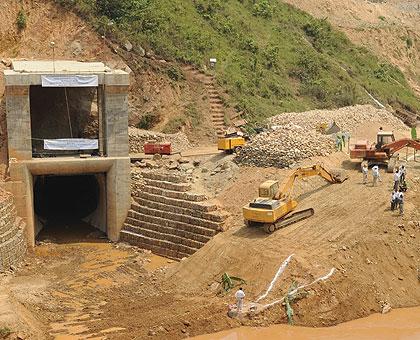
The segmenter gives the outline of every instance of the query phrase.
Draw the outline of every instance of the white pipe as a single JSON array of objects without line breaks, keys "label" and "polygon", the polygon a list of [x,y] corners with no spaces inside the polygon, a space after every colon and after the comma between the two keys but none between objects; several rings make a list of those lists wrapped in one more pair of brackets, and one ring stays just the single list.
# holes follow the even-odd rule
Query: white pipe
[{"label": "white pipe", "polygon": [[286,268],[291,259],[294,254],[291,254],[281,265],[278,270],[270,284],[267,290],[264,294],[257,298],[256,302],[258,302],[267,296],[269,292],[273,289],[275,283]]}]

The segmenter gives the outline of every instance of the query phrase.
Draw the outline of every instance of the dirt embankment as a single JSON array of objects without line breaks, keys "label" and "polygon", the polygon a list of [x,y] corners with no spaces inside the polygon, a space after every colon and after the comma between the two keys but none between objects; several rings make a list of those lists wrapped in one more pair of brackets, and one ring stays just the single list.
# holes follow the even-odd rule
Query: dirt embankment
[{"label": "dirt embankment", "polygon": [[412,0],[369,1],[359,0],[348,1],[344,0],[333,1],[327,0],[315,1],[295,0],[285,1],[319,18],[326,18],[345,33],[355,43],[366,47],[401,68],[418,94],[420,94],[420,13],[418,1]]}]

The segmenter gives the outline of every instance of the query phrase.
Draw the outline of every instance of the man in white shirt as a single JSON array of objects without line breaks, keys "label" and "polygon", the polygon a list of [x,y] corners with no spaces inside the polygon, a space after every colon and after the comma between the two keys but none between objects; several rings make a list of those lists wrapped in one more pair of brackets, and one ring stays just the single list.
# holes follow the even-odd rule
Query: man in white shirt
[{"label": "man in white shirt", "polygon": [[363,184],[366,184],[368,180],[368,165],[365,163],[363,163],[362,166],[363,182]]},{"label": "man in white shirt", "polygon": [[238,312],[240,312],[242,311],[243,303],[245,296],[245,294],[242,288],[238,288],[240,289],[235,293],[235,297],[237,302],[237,308]]},{"label": "man in white shirt", "polygon": [[381,183],[382,181],[380,177],[379,169],[378,165],[376,165],[372,167],[373,182],[373,186],[376,186],[378,181],[378,179]]},{"label": "man in white shirt", "polygon": [[397,208],[398,196],[398,192],[394,190],[393,191],[391,195],[391,211],[395,210]]},{"label": "man in white shirt", "polygon": [[400,170],[396,169],[395,168],[394,177],[394,185],[393,187],[394,191],[398,191],[400,181],[400,177],[401,175]]},{"label": "man in white shirt", "polygon": [[400,215],[403,215],[404,213],[404,194],[401,189],[400,190],[397,194],[398,199],[398,203]]},{"label": "man in white shirt", "polygon": [[406,169],[404,165],[401,165],[400,169],[399,170],[400,182],[401,182],[405,181],[406,171]]}]

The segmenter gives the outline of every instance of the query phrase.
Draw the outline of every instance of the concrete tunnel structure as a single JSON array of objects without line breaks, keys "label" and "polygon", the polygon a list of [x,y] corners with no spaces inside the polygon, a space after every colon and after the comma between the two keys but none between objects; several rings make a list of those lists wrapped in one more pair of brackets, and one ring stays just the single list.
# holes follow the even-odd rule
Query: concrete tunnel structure
[{"label": "concrete tunnel structure", "polygon": [[111,241],[117,241],[130,205],[130,165],[128,141],[128,98],[129,74],[123,71],[110,69],[101,63],[86,63],[66,61],[13,61],[11,70],[5,70],[6,102],[9,168],[10,180],[1,185],[15,195],[18,215],[26,221],[26,238],[29,246],[34,246],[36,236],[43,227],[46,220],[58,217],[78,218],[105,232]]}]

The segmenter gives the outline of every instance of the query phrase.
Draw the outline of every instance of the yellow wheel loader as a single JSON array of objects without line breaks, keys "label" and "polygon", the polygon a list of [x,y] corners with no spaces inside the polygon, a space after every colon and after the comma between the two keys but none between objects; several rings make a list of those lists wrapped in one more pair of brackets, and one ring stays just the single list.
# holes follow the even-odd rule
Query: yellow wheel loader
[{"label": "yellow wheel loader", "polygon": [[314,215],[314,210],[311,208],[295,212],[293,212],[299,203],[291,196],[296,179],[301,178],[315,176],[320,176],[331,183],[341,183],[348,178],[339,173],[334,173],[328,170],[318,163],[310,167],[300,168],[297,169],[279,185],[279,181],[270,180],[266,181],[259,186],[259,197],[243,207],[243,216],[248,226],[252,226],[263,227],[267,233],[273,233],[274,231]]}]

